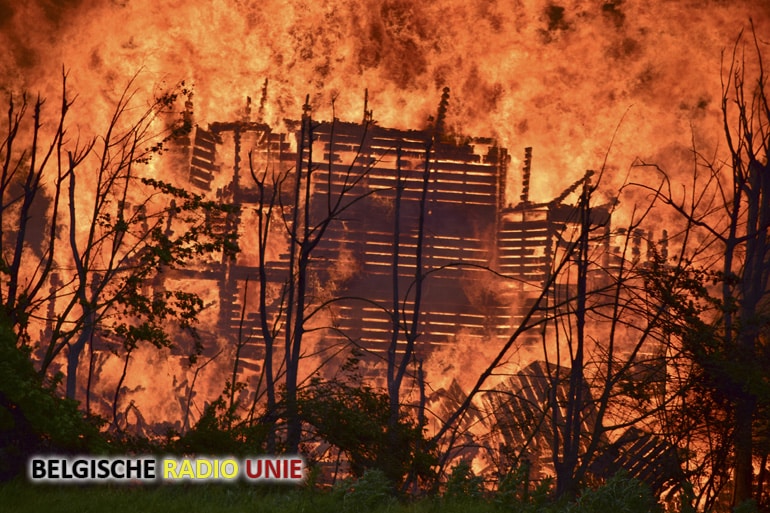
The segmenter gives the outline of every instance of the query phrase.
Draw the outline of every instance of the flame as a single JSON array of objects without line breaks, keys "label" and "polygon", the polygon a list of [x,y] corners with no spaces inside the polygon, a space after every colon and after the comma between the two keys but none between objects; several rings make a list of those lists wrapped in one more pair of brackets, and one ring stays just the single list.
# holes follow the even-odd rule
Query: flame
[{"label": "flame", "polygon": [[548,174],[557,171],[576,178],[586,169],[599,167],[609,150],[611,163],[623,169],[637,155],[662,158],[661,149],[690,148],[693,125],[696,138],[712,143],[719,106],[720,51],[729,47],[752,16],[758,33],[767,33],[770,12],[765,2],[678,1],[658,3],[614,0],[602,3],[574,0],[552,3],[540,0],[414,3],[406,0],[258,2],[211,0],[206,2],[89,0],[52,4],[41,0],[6,6],[1,41],[8,50],[0,59],[5,88],[55,92],[57,71],[63,66],[70,71],[73,86],[94,117],[140,68],[146,92],[184,80],[196,87],[196,116],[201,120],[229,119],[240,110],[247,95],[258,99],[264,78],[270,82],[264,120],[272,124],[298,114],[305,94],[311,94],[311,103],[323,110],[316,117],[331,118],[330,101],[335,98],[335,115],[347,120],[361,117],[363,89],[368,87],[375,118],[383,125],[410,129],[424,125],[445,85],[453,91],[447,123],[462,133],[494,133],[505,147],[535,147],[532,194],[546,199],[558,194],[561,184],[554,184]]},{"label": "flame", "polygon": [[[381,125],[404,129],[425,127],[445,86],[452,89],[446,124],[456,134],[490,134],[513,153],[508,183],[509,199],[519,197],[523,147],[534,147],[529,195],[533,201],[551,200],[588,170],[605,167],[603,182],[610,191],[627,180],[627,167],[637,158],[685,173],[691,171],[691,148],[716,148],[721,132],[720,107],[722,49],[729,49],[751,16],[758,34],[770,34],[770,4],[763,0],[679,0],[651,3],[644,0],[586,1],[502,0],[413,2],[408,0],[261,1],[217,0],[186,2],[175,0],[77,0],[64,2],[36,1],[0,4],[0,42],[6,50],[0,57],[0,87],[7,91],[28,90],[57,98],[62,67],[69,72],[71,90],[78,92],[76,120],[85,137],[105,132],[113,105],[133,76],[139,97],[151,97],[183,81],[195,89],[195,121],[201,124],[258,115],[244,110],[246,98],[259,99],[266,79],[268,85],[262,120],[278,128],[285,118],[299,117],[306,93],[318,119],[359,120],[364,112],[364,89],[368,90],[368,105]],[[200,415],[204,401],[221,393],[225,377],[232,374],[233,353],[224,354],[211,365],[179,368],[173,354],[148,349],[136,352],[130,365],[145,371],[128,373],[120,412],[130,416],[129,399],[140,403],[147,422],[184,418],[186,406],[178,398],[190,399],[193,417]],[[426,365],[432,390],[449,389],[455,377],[466,393],[496,353],[493,347],[458,343],[436,351]],[[121,359],[96,359],[99,382],[92,395],[111,398],[122,371]],[[487,385],[490,389],[537,357],[533,347],[522,347]],[[216,303],[216,294],[207,283],[190,283],[189,290],[201,294],[207,303]],[[214,325],[220,313],[214,305],[202,315],[202,325]],[[307,353],[322,349],[320,340],[307,340]],[[219,345],[232,351],[232,341],[218,340]],[[81,363],[81,377],[89,372],[86,358]],[[351,263],[339,263],[339,272],[350,271]],[[633,178],[648,182],[651,176],[642,174]],[[469,362],[460,373],[456,362]],[[657,211],[651,219],[665,221]],[[255,264],[246,254],[242,263]]]}]

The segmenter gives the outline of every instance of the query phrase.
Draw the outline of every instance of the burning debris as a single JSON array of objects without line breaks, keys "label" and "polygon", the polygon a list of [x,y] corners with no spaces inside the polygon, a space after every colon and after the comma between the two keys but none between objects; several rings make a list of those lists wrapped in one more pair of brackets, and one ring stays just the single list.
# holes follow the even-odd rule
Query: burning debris
[{"label": "burning debris", "polygon": [[[509,466],[525,463],[531,479],[536,481],[554,475],[554,439],[567,429],[569,401],[567,393],[570,376],[569,369],[539,361],[535,361],[484,395],[485,411],[494,412],[488,423],[492,442],[509,449]],[[646,483],[656,495],[682,478],[681,463],[675,447],[660,437],[635,426],[630,427],[612,441],[598,424],[597,401],[591,394],[589,385],[586,381],[583,386],[586,391],[580,408],[583,412],[580,431],[587,435],[580,440],[582,452],[589,453],[588,443],[597,443],[601,448],[601,455],[590,464],[592,474],[608,479],[621,469],[633,477]],[[551,423],[550,418],[556,419],[555,425]]]}]

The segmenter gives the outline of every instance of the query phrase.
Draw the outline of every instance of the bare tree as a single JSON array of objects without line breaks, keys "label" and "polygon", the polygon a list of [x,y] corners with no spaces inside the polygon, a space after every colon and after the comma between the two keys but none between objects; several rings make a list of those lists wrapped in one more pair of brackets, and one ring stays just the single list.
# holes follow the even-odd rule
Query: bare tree
[{"label": "bare tree", "polygon": [[[22,131],[26,103],[16,112],[12,98],[9,104],[9,126],[5,135],[2,192],[3,237],[13,237],[13,244],[3,244],[4,273],[3,304],[21,334],[29,341],[28,326],[31,318],[47,325],[40,343],[40,371],[45,374],[62,353],[66,356],[66,396],[75,399],[78,382],[78,369],[84,349],[98,337],[122,344],[126,350],[123,381],[132,351],[143,341],[159,346],[170,346],[169,320],[191,335],[193,354],[199,349],[193,325],[203,303],[194,294],[152,286],[152,280],[162,268],[183,265],[205,252],[235,250],[233,235],[215,233],[205,222],[205,212],[221,211],[224,207],[148,176],[146,164],[161,152],[166,141],[190,129],[180,118],[168,126],[160,116],[169,116],[180,91],[167,92],[152,100],[138,116],[133,115],[138,100],[132,80],[120,94],[104,135],[83,141],[70,138],[67,117],[74,102],[68,98],[64,74],[58,122],[51,135],[46,136],[42,100],[36,102],[31,127]],[[32,208],[48,196],[50,205],[36,210],[47,217],[44,223],[32,216]],[[32,222],[42,223],[46,237],[36,242]],[[38,249],[28,251],[33,241]],[[44,310],[49,305],[54,317]],[[27,168],[25,179],[18,181]]]},{"label": "bare tree", "polygon": [[[257,186],[259,282],[259,328],[265,350],[265,358],[260,380],[264,379],[267,393],[266,421],[271,424],[277,421],[278,400],[275,387],[280,380],[284,387],[282,415],[286,422],[286,450],[297,452],[301,440],[302,424],[297,405],[297,396],[301,382],[301,362],[307,355],[306,335],[309,331],[324,330],[315,322],[338,298],[320,298],[311,290],[313,281],[317,279],[315,251],[322,243],[330,227],[342,221],[344,214],[356,204],[377,191],[362,191],[361,184],[373,164],[362,165],[358,162],[363,147],[368,125],[364,126],[361,143],[351,163],[340,167],[330,158],[327,166],[320,167],[321,160],[314,157],[317,123],[312,118],[308,97],[297,135],[297,158],[295,167],[283,170],[271,169],[269,154],[267,167],[258,173],[251,167],[252,176]],[[269,282],[277,280],[275,276],[268,276],[267,253],[271,244],[280,244],[271,228],[277,224],[283,227],[288,244],[287,268],[283,280],[278,280],[281,286],[280,297],[268,305]],[[334,153],[335,135],[334,122],[328,126],[329,152]],[[279,354],[282,360],[276,369],[275,359]]]},{"label": "bare tree", "polygon": [[[723,161],[707,158],[696,152],[696,163],[689,195],[676,196],[672,190],[671,179],[662,171],[667,188],[662,196],[666,204],[692,228],[693,234],[702,240],[700,247],[708,249],[711,259],[704,265],[715,274],[715,286],[709,292],[716,312],[701,321],[709,325],[710,336],[691,337],[687,348],[714,400],[726,405],[722,444],[729,439],[732,446],[732,463],[722,460],[733,469],[733,507],[753,498],[763,503],[762,482],[755,483],[754,464],[762,460],[761,476],[766,476],[767,449],[756,446],[757,428],[765,422],[758,415],[766,416],[766,400],[769,385],[765,370],[767,345],[765,327],[769,316],[767,297],[770,274],[770,170],[768,166],[770,154],[770,110],[766,90],[767,84],[760,43],[752,28],[753,41],[745,42],[742,33],[738,38],[723,72],[721,110],[728,158]],[[747,50],[756,55],[747,61]]]},{"label": "bare tree", "polygon": [[[278,374],[274,367],[276,339],[280,336],[280,323],[283,316],[282,306],[274,313],[268,307],[268,292],[269,282],[267,263],[268,248],[271,243],[275,243],[270,236],[279,202],[279,197],[282,187],[288,176],[290,169],[283,172],[270,165],[270,159],[259,177],[255,170],[251,153],[249,159],[251,175],[258,188],[258,196],[257,213],[258,217],[257,236],[257,251],[259,270],[258,278],[259,294],[259,327],[264,347],[264,362],[251,410],[255,409],[263,379],[265,384],[266,410],[263,422],[268,423],[267,449],[270,453],[275,451],[275,431],[273,427],[277,419],[276,383]],[[284,305],[283,299],[279,299],[278,304]]]},{"label": "bare tree", "polygon": [[[657,492],[678,487],[683,476],[675,451],[682,432],[672,433],[670,415],[687,394],[690,376],[672,379],[666,387],[668,369],[683,362],[682,350],[671,344],[672,301],[681,306],[692,300],[695,283],[688,261],[668,255],[667,235],[656,241],[644,227],[648,216],[658,202],[656,188],[644,209],[632,211],[629,225],[611,230],[610,221],[616,200],[611,198],[609,204],[595,205],[600,183],[590,184],[591,171],[570,190],[580,190],[577,203],[573,207],[556,202],[544,207],[556,230],[552,244],[553,264],[531,306],[524,314],[520,324],[480,376],[469,393],[446,418],[432,440],[452,446],[468,416],[503,436],[493,442],[476,441],[503,465],[497,470],[504,473],[520,466],[556,475],[556,496],[573,497],[590,478],[605,478],[624,467],[646,480]],[[526,334],[538,333],[542,347],[527,350],[537,359],[490,390],[486,385],[492,376],[503,372],[503,364],[525,341]],[[632,449],[644,446],[650,452],[636,454]]]},{"label": "bare tree", "polygon": [[34,104],[31,123],[29,128],[28,99],[26,93],[19,98],[10,97],[8,103],[8,115],[0,153],[2,157],[2,175],[0,179],[0,246],[2,250],[2,272],[5,276],[0,285],[0,295],[6,313],[22,339],[29,342],[30,336],[28,332],[30,316],[40,309],[48,298],[44,288],[52,271],[57,242],[57,227],[60,221],[62,189],[72,171],[84,158],[83,151],[71,155],[68,162],[64,162],[65,126],[67,114],[72,104],[67,96],[66,75],[62,76],[62,99],[54,132],[47,144],[43,138],[43,107],[46,101],[38,96]]}]

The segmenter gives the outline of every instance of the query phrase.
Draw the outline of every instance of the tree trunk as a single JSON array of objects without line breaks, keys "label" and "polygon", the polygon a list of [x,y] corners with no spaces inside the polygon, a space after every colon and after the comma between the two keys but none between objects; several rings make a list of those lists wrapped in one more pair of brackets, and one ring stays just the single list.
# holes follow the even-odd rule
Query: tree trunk
[{"label": "tree trunk", "polygon": [[77,375],[79,363],[79,358],[87,343],[91,338],[94,326],[91,320],[95,314],[91,313],[86,318],[88,321],[74,343],[69,345],[67,356],[66,397],[70,399],[76,399],[77,385]]}]

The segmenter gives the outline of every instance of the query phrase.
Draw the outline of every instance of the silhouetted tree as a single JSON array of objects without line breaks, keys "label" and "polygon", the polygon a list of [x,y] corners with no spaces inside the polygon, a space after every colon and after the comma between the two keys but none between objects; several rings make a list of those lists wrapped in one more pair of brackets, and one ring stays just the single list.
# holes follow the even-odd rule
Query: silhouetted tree
[{"label": "silhouetted tree", "polygon": [[[204,213],[228,209],[149,176],[147,165],[152,157],[163,152],[165,142],[190,130],[181,118],[168,127],[160,117],[170,114],[180,90],[158,96],[135,117],[136,94],[132,80],[119,96],[104,134],[87,140],[72,137],[69,118],[72,108],[64,74],[61,103],[52,133],[47,133],[42,99],[36,101],[31,122],[27,120],[25,95],[18,110],[13,98],[9,101],[9,124],[4,133],[2,174],[0,178],[3,264],[2,297],[5,311],[25,344],[38,343],[41,374],[45,374],[62,353],[66,356],[66,396],[75,399],[82,352],[98,337],[120,343],[125,351],[123,381],[132,351],[143,341],[159,347],[171,345],[170,324],[191,334],[194,354],[198,345],[193,325],[203,303],[192,293],[152,286],[152,279],[165,267],[181,266],[206,253],[217,251],[232,252],[237,248],[233,234],[216,234],[206,222]],[[33,341],[29,330],[32,318],[41,323],[41,341]],[[118,401],[120,388],[119,382],[114,402]]]},{"label": "silhouetted tree", "polygon": [[[697,152],[691,189],[680,197],[674,194],[669,176],[662,170],[667,187],[661,197],[687,224],[693,238],[700,237],[700,255],[707,254],[712,258],[706,266],[715,276],[708,295],[715,308],[711,316],[694,319],[684,343],[702,378],[703,393],[711,396],[706,401],[721,406],[713,416],[721,419],[720,443],[732,445],[731,459],[719,456],[719,461],[731,468],[733,486],[732,505],[737,506],[753,498],[760,504],[765,503],[762,486],[767,474],[767,443],[756,443],[766,437],[767,409],[770,393],[767,371],[768,363],[767,326],[770,315],[767,298],[770,275],[770,163],[770,104],[767,97],[767,83],[759,38],[754,34],[753,41],[745,42],[742,35],[738,38],[723,74],[721,107],[725,141],[729,154],[724,162],[706,158]],[[753,466],[761,462],[759,482],[755,481]],[[747,63],[746,52],[752,48],[755,55]]]},{"label": "silhouetted tree", "polygon": [[[330,226],[343,220],[343,215],[357,203],[373,194],[377,190],[361,191],[361,184],[373,164],[360,165],[359,160],[370,121],[366,123],[361,134],[362,141],[352,162],[339,171],[331,157],[323,170],[321,160],[314,156],[317,122],[313,120],[308,97],[297,135],[297,159],[295,168],[275,171],[269,164],[258,173],[251,167],[252,176],[257,186],[258,200],[258,255],[260,266],[259,328],[265,350],[265,365],[262,371],[267,394],[266,421],[272,423],[277,420],[278,410],[286,423],[286,451],[297,452],[302,437],[302,420],[298,412],[297,397],[301,384],[301,363],[308,349],[305,343],[309,326],[314,331],[324,328],[313,323],[339,298],[318,298],[310,289],[312,281],[316,279],[316,250],[325,238]],[[279,281],[281,288],[280,297],[269,305],[267,298],[269,282],[276,279],[267,275],[266,255],[271,245],[283,245],[271,227],[277,224],[285,230],[282,236],[288,242],[286,274]],[[335,142],[334,121],[329,128],[329,143],[332,155]],[[276,387],[280,383],[283,388],[282,404],[278,404]],[[275,357],[282,358],[278,370],[275,366]]]}]

